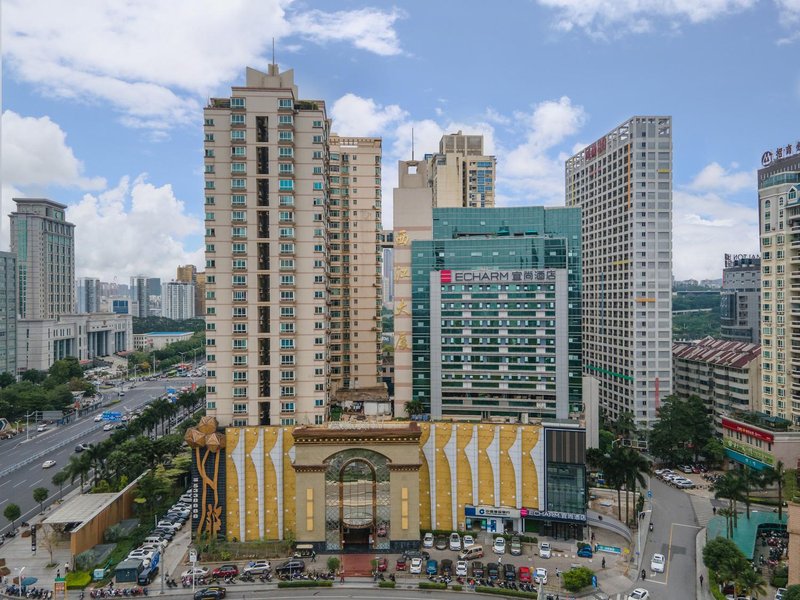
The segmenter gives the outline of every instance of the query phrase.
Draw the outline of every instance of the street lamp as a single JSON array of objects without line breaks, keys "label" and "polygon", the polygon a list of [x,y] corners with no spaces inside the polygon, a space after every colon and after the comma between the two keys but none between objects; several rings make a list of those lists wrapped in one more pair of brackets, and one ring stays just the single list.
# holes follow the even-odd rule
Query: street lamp
[{"label": "street lamp", "polygon": [[32,416],[36,417],[36,411],[31,412],[33,413],[27,414],[26,415],[26,441],[30,440],[29,439],[29,418]]}]

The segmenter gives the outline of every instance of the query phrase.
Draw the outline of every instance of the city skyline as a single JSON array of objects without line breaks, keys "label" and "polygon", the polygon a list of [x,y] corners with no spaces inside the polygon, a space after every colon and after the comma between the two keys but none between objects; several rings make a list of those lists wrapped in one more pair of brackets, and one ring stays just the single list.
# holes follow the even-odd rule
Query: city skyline
[{"label": "city skyline", "polygon": [[[485,135],[487,152],[498,156],[496,204],[564,206],[564,161],[632,114],[672,114],[674,119],[674,276],[678,279],[721,278],[724,252],[750,253],[758,251],[756,175],[762,152],[799,141],[784,125],[800,100],[800,87],[789,66],[792,46],[799,42],[788,27],[800,17],[787,3],[728,1],[688,8],[671,1],[654,10],[636,1],[614,9],[553,0],[519,4],[514,20],[500,12],[480,15],[481,48],[468,36],[439,36],[443,26],[466,30],[477,28],[477,12],[408,2],[400,9],[367,2],[319,3],[262,2],[193,10],[195,3],[173,3],[169,8],[145,2],[115,12],[107,1],[65,11],[56,3],[7,1],[3,8],[3,223],[0,229],[0,249],[8,249],[11,196],[43,196],[68,205],[67,219],[76,224],[76,275],[120,280],[144,272],[169,280],[177,264],[203,265],[202,109],[208,98],[242,83],[245,66],[265,69],[272,56],[272,37],[281,69],[294,68],[305,97],[324,99],[334,120],[331,131],[344,136],[378,136],[384,139],[384,227],[391,227],[391,188],[397,184],[396,161],[411,158],[411,129],[417,157],[436,152],[441,135],[458,131]],[[221,27],[237,28],[237,44],[223,56],[205,39]],[[752,91],[756,80],[772,82],[768,93]],[[770,62],[751,56],[753,46],[769,52]]]}]

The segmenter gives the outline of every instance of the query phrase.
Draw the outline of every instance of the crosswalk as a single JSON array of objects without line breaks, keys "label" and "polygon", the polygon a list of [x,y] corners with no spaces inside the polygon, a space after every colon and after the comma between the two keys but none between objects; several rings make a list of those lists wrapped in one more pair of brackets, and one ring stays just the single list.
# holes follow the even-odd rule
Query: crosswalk
[{"label": "crosswalk", "polygon": [[690,494],[689,497],[695,514],[700,527],[705,527],[713,516],[712,505],[710,499],[703,497]]}]

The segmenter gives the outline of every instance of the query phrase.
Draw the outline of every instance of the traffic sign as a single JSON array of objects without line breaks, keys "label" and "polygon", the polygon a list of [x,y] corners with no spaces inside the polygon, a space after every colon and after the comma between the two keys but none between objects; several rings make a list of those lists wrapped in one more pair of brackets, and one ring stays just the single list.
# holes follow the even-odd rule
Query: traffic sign
[{"label": "traffic sign", "polygon": [[647,493],[648,498],[652,498],[653,497],[653,493],[652,490],[648,490]]},{"label": "traffic sign", "polygon": [[194,563],[198,562],[197,561],[197,553],[196,549],[190,549],[189,554],[189,562]]}]

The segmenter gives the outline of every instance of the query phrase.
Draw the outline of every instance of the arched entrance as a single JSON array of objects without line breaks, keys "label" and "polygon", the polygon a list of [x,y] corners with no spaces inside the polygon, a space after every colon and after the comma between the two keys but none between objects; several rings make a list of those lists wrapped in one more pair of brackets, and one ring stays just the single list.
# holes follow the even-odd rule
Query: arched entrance
[{"label": "arched entrance", "polygon": [[351,449],[337,453],[330,459],[326,473],[326,545],[328,550],[363,552],[389,548],[390,506],[390,488],[388,460],[385,456],[366,449]]}]

